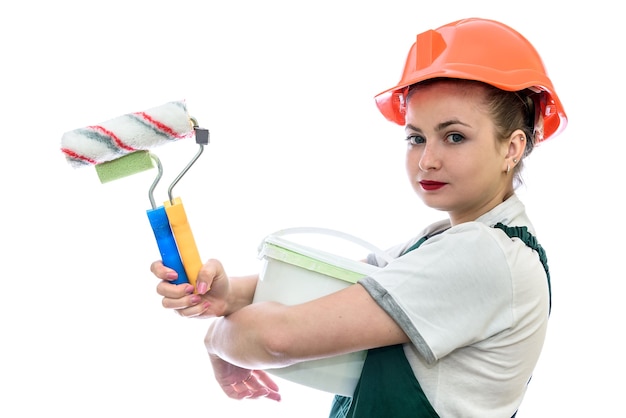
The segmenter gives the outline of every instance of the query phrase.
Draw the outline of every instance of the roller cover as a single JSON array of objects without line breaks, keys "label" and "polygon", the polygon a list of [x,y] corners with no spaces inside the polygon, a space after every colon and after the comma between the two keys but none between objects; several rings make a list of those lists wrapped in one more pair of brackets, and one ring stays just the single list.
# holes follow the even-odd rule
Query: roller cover
[{"label": "roller cover", "polygon": [[127,154],[140,150],[146,150],[184,138],[194,136],[193,126],[184,101],[175,101],[143,111],[131,113],[97,124],[67,132],[62,136],[61,149],[65,155],[68,163],[75,167],[94,165],[117,159]]}]

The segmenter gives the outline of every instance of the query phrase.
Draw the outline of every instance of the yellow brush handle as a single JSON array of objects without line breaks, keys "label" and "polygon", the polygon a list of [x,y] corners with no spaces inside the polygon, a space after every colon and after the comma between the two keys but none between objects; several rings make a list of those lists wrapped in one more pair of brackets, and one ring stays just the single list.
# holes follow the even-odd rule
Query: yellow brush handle
[{"label": "yellow brush handle", "polygon": [[194,237],[189,224],[187,218],[181,199],[177,197],[173,201],[172,205],[168,200],[164,204],[165,209],[174,236],[176,241],[185,272],[190,283],[195,287],[197,277],[202,266],[202,262],[198,251]]}]

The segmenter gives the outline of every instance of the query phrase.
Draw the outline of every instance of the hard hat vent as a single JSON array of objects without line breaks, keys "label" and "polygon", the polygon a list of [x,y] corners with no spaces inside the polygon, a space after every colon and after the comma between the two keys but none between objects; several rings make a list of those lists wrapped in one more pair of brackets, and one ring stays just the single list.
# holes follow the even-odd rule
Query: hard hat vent
[{"label": "hard hat vent", "polygon": [[417,36],[416,43],[416,70],[420,70],[429,67],[441,54],[446,49],[446,44],[441,34],[433,30],[429,30]]}]

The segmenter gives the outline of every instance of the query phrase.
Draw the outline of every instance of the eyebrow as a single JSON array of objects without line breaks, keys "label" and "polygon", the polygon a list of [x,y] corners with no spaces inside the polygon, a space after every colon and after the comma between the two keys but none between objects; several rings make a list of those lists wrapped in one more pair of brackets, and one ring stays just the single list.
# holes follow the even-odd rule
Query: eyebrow
[{"label": "eyebrow", "polygon": [[[442,122],[436,125],[436,131],[440,131],[448,127],[449,126],[457,124],[462,125],[467,127],[471,127],[471,125],[464,123],[457,119],[453,119],[443,122]],[[422,130],[410,124],[405,125],[405,131],[407,130],[411,130],[419,132]]]}]

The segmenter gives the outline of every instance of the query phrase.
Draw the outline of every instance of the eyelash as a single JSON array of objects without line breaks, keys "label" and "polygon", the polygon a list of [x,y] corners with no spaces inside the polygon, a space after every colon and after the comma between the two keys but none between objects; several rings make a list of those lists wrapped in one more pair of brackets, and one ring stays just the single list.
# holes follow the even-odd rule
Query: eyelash
[{"label": "eyelash", "polygon": [[[450,133],[445,137],[448,142],[453,145],[458,144],[464,141],[465,137],[461,134],[457,133]],[[424,137],[423,137],[419,135],[409,135],[404,139],[412,145],[419,145],[424,143],[425,141]],[[449,138],[454,136],[454,137],[458,137],[461,139],[458,141],[454,141],[448,140]],[[420,142],[415,141],[419,138]]]},{"label": "eyelash", "polygon": [[416,141],[417,138],[419,138],[423,141],[419,143],[420,144],[424,142],[423,140],[424,138],[420,136],[416,135],[410,135],[405,138],[408,143],[412,145],[418,145],[418,144]]}]

